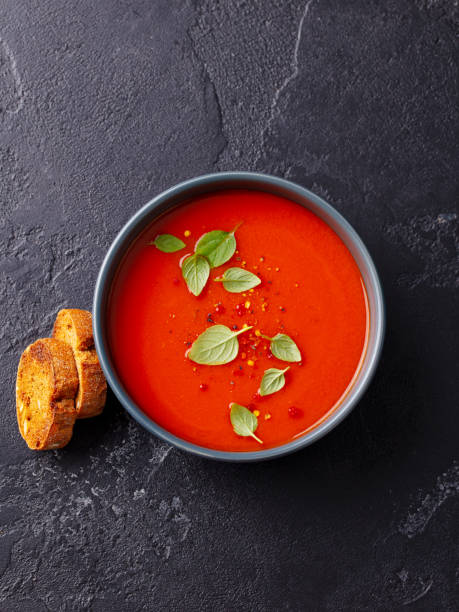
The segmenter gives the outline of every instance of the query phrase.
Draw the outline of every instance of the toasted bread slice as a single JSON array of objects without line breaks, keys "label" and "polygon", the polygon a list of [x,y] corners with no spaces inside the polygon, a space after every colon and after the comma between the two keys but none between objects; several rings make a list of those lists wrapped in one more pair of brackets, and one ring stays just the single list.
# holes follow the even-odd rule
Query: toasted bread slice
[{"label": "toasted bread slice", "polygon": [[70,440],[76,418],[76,412],[74,399],[78,388],[78,375],[71,347],[59,340],[46,338],[38,340],[26,348],[20,359],[17,376],[16,393],[17,416],[20,433],[30,448],[36,450],[56,449],[65,446]]},{"label": "toasted bread slice", "polygon": [[77,418],[87,418],[97,416],[102,412],[106,398],[107,384],[94,347],[91,313],[85,310],[75,309],[62,309],[57,315],[53,331],[53,337],[65,342],[72,348],[79,378],[79,385],[75,403],[76,404]]}]

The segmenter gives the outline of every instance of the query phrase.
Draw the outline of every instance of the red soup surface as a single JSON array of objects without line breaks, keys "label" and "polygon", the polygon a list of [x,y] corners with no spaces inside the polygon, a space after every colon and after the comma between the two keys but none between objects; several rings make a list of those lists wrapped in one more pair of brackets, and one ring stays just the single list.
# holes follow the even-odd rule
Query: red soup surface
[{"label": "red soup surface", "polygon": [[[365,290],[359,269],[344,243],[326,223],[303,207],[284,198],[260,191],[227,190],[204,195],[187,202],[160,217],[135,241],[123,261],[114,282],[109,305],[109,336],[113,360],[124,387],[139,407],[163,428],[181,438],[205,447],[227,451],[255,451],[288,443],[318,425],[343,399],[358,372],[365,350],[369,315]],[[192,253],[198,238],[212,230],[231,230],[242,222],[236,232],[237,250],[231,259],[220,267],[211,269],[209,281],[198,298],[191,294],[182,276],[180,265],[183,256]],[[186,351],[201,333],[215,323],[239,330],[246,324],[254,327],[239,336],[239,353],[232,362],[224,365],[199,365],[187,358]],[[259,276],[262,282],[254,290],[230,294],[216,279],[229,267],[244,268]],[[264,443],[235,434],[230,419],[230,406],[232,402],[248,407],[258,419],[256,434]],[[286,363],[274,357],[261,333],[270,337],[282,332],[294,340],[301,352],[302,362]],[[288,367],[285,386],[271,395],[260,397],[257,392],[265,369]],[[186,248],[174,253],[164,253],[148,243],[164,233],[175,235],[186,243]]]}]

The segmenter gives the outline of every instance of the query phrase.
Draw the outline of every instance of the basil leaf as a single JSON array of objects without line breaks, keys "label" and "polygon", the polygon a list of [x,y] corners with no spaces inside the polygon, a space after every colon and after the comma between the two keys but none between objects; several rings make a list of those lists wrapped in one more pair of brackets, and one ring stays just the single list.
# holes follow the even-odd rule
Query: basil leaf
[{"label": "basil leaf", "polygon": [[260,396],[265,396],[276,392],[280,390],[284,387],[285,383],[285,373],[290,368],[288,367],[283,370],[272,368],[265,371],[261,382],[259,392]]},{"label": "basil leaf", "polygon": [[220,365],[228,363],[235,359],[238,353],[239,347],[237,336],[251,329],[251,327],[246,327],[238,331],[233,331],[229,328],[223,325],[214,325],[205,330],[195,341],[187,354],[188,358],[199,364],[210,365]]},{"label": "basil leaf", "polygon": [[195,248],[195,252],[206,257],[208,260],[212,268],[220,266],[229,260],[233,255],[236,249],[236,241],[234,235],[238,225],[233,231],[229,232],[218,230],[211,231],[203,235],[198,241]]},{"label": "basil leaf", "polygon": [[215,279],[218,282],[223,282],[223,286],[228,292],[237,293],[246,291],[259,285],[261,282],[260,278],[251,272],[241,268],[234,267],[226,269],[223,276]]},{"label": "basil leaf", "polygon": [[258,422],[257,417],[248,409],[245,407],[232,402],[230,405],[231,410],[230,415],[230,419],[235,433],[244,437],[251,436],[262,445],[264,443],[253,433],[257,430]]},{"label": "basil leaf", "polygon": [[170,253],[178,251],[185,247],[185,243],[178,238],[170,234],[163,234],[157,236],[154,241],[149,243],[150,244],[155,246],[159,250],[166,253]]},{"label": "basil leaf", "polygon": [[202,291],[208,280],[210,271],[210,267],[207,259],[197,254],[193,254],[184,260],[182,266],[182,274],[187,284],[189,290],[193,295],[198,296]]},{"label": "basil leaf", "polygon": [[266,339],[271,341],[270,348],[274,356],[281,360],[289,362],[297,362],[301,361],[301,354],[295,342],[288,336],[284,334],[277,334],[272,338],[262,335]]}]

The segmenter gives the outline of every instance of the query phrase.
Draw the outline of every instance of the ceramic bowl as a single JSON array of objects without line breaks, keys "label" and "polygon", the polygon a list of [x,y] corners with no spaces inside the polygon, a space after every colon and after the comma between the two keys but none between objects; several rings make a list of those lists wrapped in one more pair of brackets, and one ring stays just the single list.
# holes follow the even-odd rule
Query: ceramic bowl
[{"label": "ceramic bowl", "polygon": [[[198,177],[181,183],[159,194],[138,211],[125,225],[113,242],[102,264],[96,284],[93,308],[93,324],[96,349],[108,383],[123,406],[146,430],[178,448],[203,457],[226,461],[243,462],[264,460],[279,457],[298,450],[311,444],[335,428],[352,410],[365,392],[376,369],[383,343],[385,323],[385,315],[381,285],[373,262],[362,240],[343,216],[321,198],[305,188],[284,179],[262,174],[245,172],[222,172]],[[138,407],[124,388],[111,358],[107,333],[106,316],[108,299],[113,278],[118,267],[128,248],[138,235],[161,214],[188,199],[207,192],[237,188],[261,190],[287,198],[305,207],[323,219],[339,236],[350,251],[359,267],[367,292],[370,318],[366,349],[360,366],[344,398],[334,411],[314,428],[296,440],[274,448],[248,452],[226,452],[198,446],[174,435],[157,424]]]}]

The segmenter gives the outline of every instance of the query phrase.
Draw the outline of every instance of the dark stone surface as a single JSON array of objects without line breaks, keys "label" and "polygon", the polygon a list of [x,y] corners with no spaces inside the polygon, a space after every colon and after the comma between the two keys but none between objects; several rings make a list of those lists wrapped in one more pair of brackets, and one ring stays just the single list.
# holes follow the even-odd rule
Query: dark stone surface
[{"label": "dark stone surface", "polygon": [[[454,0],[335,0],[283,1],[83,0],[76,2],[4,0],[0,8],[0,117],[1,293],[0,348],[2,408],[0,418],[0,610],[326,610],[457,610],[459,568],[458,358],[457,66],[458,7]],[[302,452],[273,463],[244,466],[216,464],[188,456],[151,437],[127,417],[112,396],[102,418],[77,424],[72,443],[60,452],[30,453],[17,432],[13,395],[15,372],[20,352],[30,341],[49,334],[56,311],[63,306],[90,307],[95,278],[104,253],[121,225],[149,198],[183,178],[223,169],[255,169],[289,177],[324,196],[353,223],[369,247],[380,270],[387,300],[388,332],[382,362],[374,383],[355,412],[329,436]]]}]

